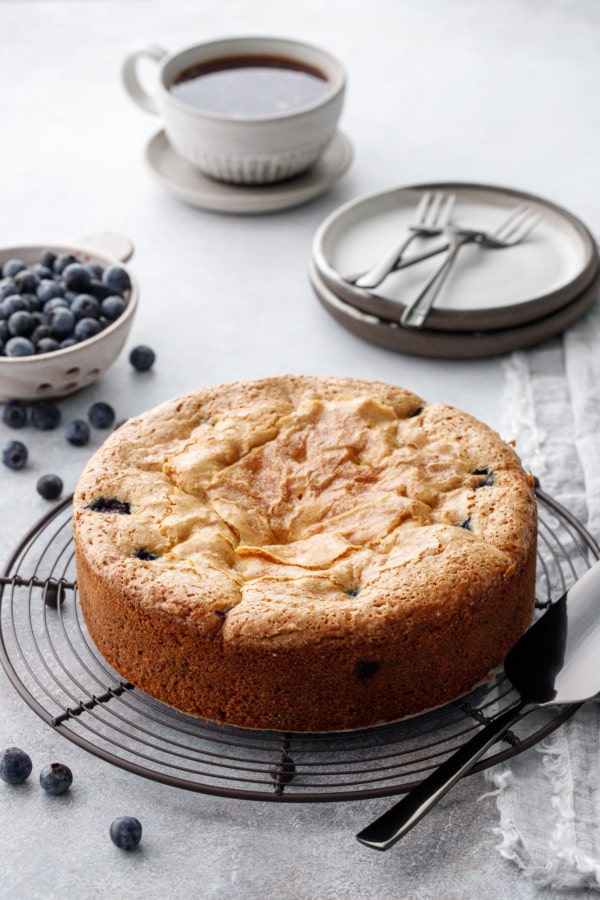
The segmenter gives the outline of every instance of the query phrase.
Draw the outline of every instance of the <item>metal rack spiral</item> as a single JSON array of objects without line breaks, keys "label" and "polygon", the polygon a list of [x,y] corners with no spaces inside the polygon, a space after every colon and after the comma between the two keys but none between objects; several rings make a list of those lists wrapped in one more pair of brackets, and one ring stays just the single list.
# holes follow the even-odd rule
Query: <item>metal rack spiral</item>
[{"label": "metal rack spiral", "polygon": [[[85,628],[77,601],[70,498],[51,511],[23,538],[0,578],[0,661],[18,693],[46,723],[70,740],[104,760],[149,779],[203,793],[247,799],[292,802],[350,800],[395,795],[413,788],[493,715],[515,702],[516,694],[502,673],[468,695],[435,711],[394,724],[335,734],[306,734],[251,731],[222,726],[180,714],[158,702],[122,679],[98,653]],[[537,605],[541,609],[557,598],[600,556],[600,547],[582,525],[557,502],[538,489],[539,521]],[[526,720],[473,769],[477,771],[520,753],[554,730],[574,712],[576,706],[545,712],[543,720]]]}]

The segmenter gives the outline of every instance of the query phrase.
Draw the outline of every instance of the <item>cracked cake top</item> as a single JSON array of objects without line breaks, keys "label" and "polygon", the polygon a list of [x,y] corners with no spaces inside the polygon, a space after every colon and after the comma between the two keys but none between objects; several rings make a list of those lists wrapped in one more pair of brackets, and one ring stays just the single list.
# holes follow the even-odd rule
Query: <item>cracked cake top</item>
[{"label": "cracked cake top", "polygon": [[481,593],[481,586],[510,576],[524,549],[535,537],[535,503],[530,482],[514,450],[486,425],[444,404],[427,404],[411,392],[382,383],[340,378],[283,376],[206,388],[175,399],[125,423],[109,437],[86,466],[74,498],[74,526],[88,560],[133,602],[191,618],[199,628],[218,631],[225,640],[297,641],[316,628],[329,636],[346,633],[349,621],[380,631],[392,626],[394,608],[401,602],[409,606],[412,628],[430,622],[440,584],[440,602],[462,604]]}]

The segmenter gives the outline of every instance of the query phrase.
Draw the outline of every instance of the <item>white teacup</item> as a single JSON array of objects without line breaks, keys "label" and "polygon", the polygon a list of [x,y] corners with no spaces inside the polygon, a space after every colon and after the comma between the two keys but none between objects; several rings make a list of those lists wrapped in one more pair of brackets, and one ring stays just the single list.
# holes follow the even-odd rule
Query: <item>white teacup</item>
[{"label": "white teacup", "polygon": [[[267,184],[291,177],[303,171],[316,161],[335,135],[343,104],[346,80],[343,66],[326,51],[299,41],[267,37],[240,37],[212,41],[194,46],[172,55],[160,47],[149,45],[130,54],[123,63],[123,79],[130,96],[145,110],[161,116],[167,136],[175,151],[203,173],[221,181],[251,184]],[[243,78],[243,69],[238,60],[249,57],[279,58],[283,69],[294,69],[292,63],[319,76],[325,83],[320,97],[291,109],[257,114],[210,111],[174,95],[173,84],[187,80],[189,71],[216,63],[218,67],[238,69],[238,76]],[[146,91],[138,79],[137,64],[141,58],[149,58],[159,63],[158,87],[154,96]]]}]

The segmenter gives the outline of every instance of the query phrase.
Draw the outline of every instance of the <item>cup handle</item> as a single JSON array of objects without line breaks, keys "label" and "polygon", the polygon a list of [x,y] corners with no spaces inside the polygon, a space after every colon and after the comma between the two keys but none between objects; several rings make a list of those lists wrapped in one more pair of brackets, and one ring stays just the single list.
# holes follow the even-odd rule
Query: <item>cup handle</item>
[{"label": "cup handle", "polygon": [[142,58],[147,58],[159,62],[167,55],[167,51],[158,45],[149,44],[131,53],[125,58],[122,68],[122,76],[125,88],[136,103],[143,109],[154,114],[158,114],[158,108],[155,99],[142,86],[139,80],[137,72],[138,61]]}]

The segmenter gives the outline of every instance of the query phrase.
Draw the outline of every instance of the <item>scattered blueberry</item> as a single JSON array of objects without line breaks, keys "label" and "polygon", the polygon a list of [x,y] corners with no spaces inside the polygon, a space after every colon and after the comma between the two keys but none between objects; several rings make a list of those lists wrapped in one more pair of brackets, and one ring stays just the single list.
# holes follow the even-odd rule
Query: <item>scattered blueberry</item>
[{"label": "scattered blueberry", "polygon": [[102,283],[108,287],[115,293],[123,293],[127,291],[131,288],[131,280],[126,270],[118,266],[110,266],[104,270],[102,278]]},{"label": "scattered blueberry", "polygon": [[65,793],[71,786],[73,779],[72,773],[69,767],[60,763],[53,763],[43,767],[40,773],[39,781],[42,788],[47,793],[53,795],[59,795]]},{"label": "scattered blueberry", "polygon": [[132,850],[139,844],[142,834],[142,828],[141,824],[137,818],[129,816],[124,816],[114,820],[111,824],[110,829],[110,837],[113,843],[119,848],[125,850]]},{"label": "scattered blueberry", "polygon": [[71,263],[62,271],[62,277],[66,288],[70,291],[85,292],[89,287],[92,279],[89,271],[86,266],[79,263]]},{"label": "scattered blueberry", "polygon": [[148,371],[154,363],[155,359],[155,353],[150,347],[143,345],[139,345],[132,349],[129,358],[132,365],[137,371],[141,372]]},{"label": "scattered blueberry", "polygon": [[54,500],[58,498],[62,492],[63,488],[63,483],[61,478],[54,474],[48,474],[42,476],[38,479],[36,487],[38,494],[45,499],[50,500]]},{"label": "scattered blueberry", "polygon": [[78,446],[84,446],[89,442],[90,436],[90,429],[86,421],[79,419],[75,419],[67,423],[64,430],[64,435],[66,440],[73,445]]},{"label": "scattered blueberry", "polygon": [[23,784],[32,772],[32,763],[31,759],[27,753],[19,748],[15,747],[3,749],[0,753],[0,778],[7,783],[12,784]]},{"label": "scattered blueberry", "polygon": [[9,357],[21,357],[33,355],[35,354],[35,348],[32,342],[28,338],[20,336],[16,336],[10,338],[6,343],[4,349],[5,355]]},{"label": "scattered blueberry", "polygon": [[26,269],[26,265],[22,260],[14,259],[9,259],[3,264],[2,269],[2,273],[3,277],[13,277],[19,272]]},{"label": "scattered blueberry", "polygon": [[28,451],[26,445],[19,441],[10,441],[4,448],[2,452],[2,460],[5,466],[14,470],[20,470],[26,465],[28,457]]},{"label": "scattered blueberry", "polygon": [[91,424],[95,427],[101,429],[107,429],[112,427],[115,421],[115,412],[111,405],[103,401],[99,401],[91,405],[88,411],[88,417]]},{"label": "scattered blueberry", "polygon": [[59,407],[52,400],[38,400],[34,405],[32,411],[32,424],[37,428],[41,430],[51,430],[57,427],[60,421],[61,415]]},{"label": "scattered blueberry", "polygon": [[13,399],[4,403],[2,411],[2,422],[12,428],[22,428],[27,424],[28,418],[27,408],[21,400]]}]

